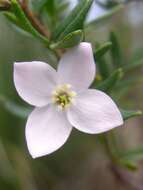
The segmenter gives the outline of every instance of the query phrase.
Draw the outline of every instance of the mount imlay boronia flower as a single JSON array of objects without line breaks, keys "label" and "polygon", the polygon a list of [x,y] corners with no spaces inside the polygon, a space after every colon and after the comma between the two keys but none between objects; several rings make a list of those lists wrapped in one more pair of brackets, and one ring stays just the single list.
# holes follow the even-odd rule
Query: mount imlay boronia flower
[{"label": "mount imlay boronia flower", "polygon": [[116,105],[110,97],[103,92],[93,89],[88,89],[88,88],[94,79],[96,70],[91,45],[88,43],[84,42],[66,52],[61,59],[58,66],[57,72],[49,65],[43,62],[36,61],[32,62],[20,62],[14,64],[14,81],[18,94],[28,103],[36,107],[33,112],[29,115],[26,127],[26,139],[29,151],[33,158],[43,156],[52,153],[61,147],[67,140],[73,127],[83,132],[91,134],[96,134],[104,132],[123,124],[123,120],[120,112]]}]

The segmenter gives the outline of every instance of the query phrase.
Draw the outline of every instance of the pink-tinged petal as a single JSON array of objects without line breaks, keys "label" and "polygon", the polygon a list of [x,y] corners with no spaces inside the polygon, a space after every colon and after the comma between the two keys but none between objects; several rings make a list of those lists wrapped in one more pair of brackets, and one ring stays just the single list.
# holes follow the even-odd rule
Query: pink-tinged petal
[{"label": "pink-tinged petal", "polygon": [[121,125],[123,124],[123,120],[120,112],[118,108],[111,98],[103,92],[96,90],[89,89],[82,94],[79,95],[76,101],[75,105],[74,105],[69,109],[68,114],[68,118],[71,124],[76,128],[81,131],[86,132],[84,133],[96,134],[104,132]]},{"label": "pink-tinged petal", "polygon": [[37,106],[42,106],[46,105],[50,102],[51,98],[51,94],[53,89],[56,84],[57,80],[57,74],[55,70],[49,65],[43,62],[35,61],[33,62],[20,62],[14,63],[14,83],[17,91],[20,96],[27,102],[32,105]]},{"label": "pink-tinged petal", "polygon": [[77,89],[87,89],[95,78],[95,64],[93,56],[92,48],[90,43],[82,42],[77,46],[67,51],[63,56],[60,61],[58,68],[58,72],[60,79],[59,83],[68,83],[70,84]]},{"label": "pink-tinged petal", "polygon": [[26,127],[26,138],[29,151],[33,158],[44,156],[49,154],[55,151],[61,147],[67,140],[71,132],[72,128],[71,124],[68,122],[66,117],[65,112],[59,111],[55,109],[57,108],[50,106],[52,105],[49,105],[42,108],[35,108],[35,109],[31,114],[28,119]]}]

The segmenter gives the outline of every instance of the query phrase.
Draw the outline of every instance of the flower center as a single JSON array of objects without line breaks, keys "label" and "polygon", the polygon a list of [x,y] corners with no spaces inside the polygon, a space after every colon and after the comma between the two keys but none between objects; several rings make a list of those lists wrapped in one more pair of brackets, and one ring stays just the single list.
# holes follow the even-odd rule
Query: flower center
[{"label": "flower center", "polygon": [[58,106],[58,108],[62,110],[69,107],[74,101],[74,97],[76,96],[76,92],[72,91],[71,86],[70,84],[66,84],[62,85],[58,85],[54,91],[52,93],[52,102]]}]

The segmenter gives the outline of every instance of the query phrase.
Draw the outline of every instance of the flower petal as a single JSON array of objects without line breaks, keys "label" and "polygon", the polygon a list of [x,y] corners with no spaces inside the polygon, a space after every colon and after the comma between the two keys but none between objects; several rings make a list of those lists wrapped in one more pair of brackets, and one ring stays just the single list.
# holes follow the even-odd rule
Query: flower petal
[{"label": "flower petal", "polygon": [[61,111],[57,111],[55,107],[53,107],[49,105],[42,108],[36,108],[31,114],[28,119],[26,127],[26,138],[29,151],[33,158],[34,158],[46,155],[51,153],[55,151],[61,147],[67,140],[71,132],[72,128],[70,124],[67,120],[65,113]]},{"label": "flower petal", "polygon": [[56,84],[56,71],[49,65],[43,62],[35,61],[33,62],[23,62],[15,63],[14,66],[14,81],[16,89],[19,95],[27,102],[32,105],[39,106],[43,106],[49,103],[51,96],[51,92],[53,88]]},{"label": "flower petal", "polygon": [[77,46],[69,50],[65,53],[60,61],[58,69],[58,73],[60,78],[60,83],[68,83],[72,85],[74,87],[78,89],[87,89],[90,85],[94,79],[95,75],[95,65],[92,50],[91,44],[89,43],[88,43],[85,42],[81,43]]},{"label": "flower petal", "polygon": [[71,124],[76,128],[84,132],[93,134],[105,132],[111,129],[121,125],[123,124],[123,120],[120,112],[116,105],[110,97],[101,91],[89,89],[82,94],[80,94],[76,101],[76,104],[71,107],[68,111],[68,118]]}]

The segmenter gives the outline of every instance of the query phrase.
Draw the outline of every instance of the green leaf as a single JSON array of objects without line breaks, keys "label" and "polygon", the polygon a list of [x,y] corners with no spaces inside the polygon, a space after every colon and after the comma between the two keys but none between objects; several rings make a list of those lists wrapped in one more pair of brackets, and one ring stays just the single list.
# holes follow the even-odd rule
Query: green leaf
[{"label": "green leaf", "polygon": [[94,57],[97,67],[102,78],[104,79],[108,78],[108,77],[110,74],[110,67],[104,58],[105,57],[100,57],[102,58],[98,59],[98,61],[96,61],[96,58],[94,53]]},{"label": "green leaf", "polygon": [[120,109],[122,116],[124,120],[124,121],[134,117],[141,116],[143,114],[142,111],[139,110],[137,111],[126,110]]},{"label": "green leaf", "polygon": [[17,105],[16,103],[9,101],[5,103],[4,108],[11,113],[11,114],[24,119],[28,117],[28,116],[31,112],[31,109],[27,108],[23,106]]},{"label": "green leaf", "polygon": [[93,21],[87,24],[86,23],[86,27],[91,28],[89,27],[97,26],[95,27],[99,26],[103,26],[103,25],[107,20],[108,19],[110,18],[115,14],[120,11],[124,8],[124,5],[120,5],[116,6],[109,11],[106,12],[108,13],[106,13],[102,16],[99,17]]},{"label": "green leaf", "polygon": [[61,4],[61,1],[57,8],[57,10],[59,13],[64,12],[67,10],[68,10],[68,9],[70,2],[62,2]]},{"label": "green leaf", "polygon": [[75,31],[69,34],[63,38],[63,39],[56,43],[51,44],[50,47],[51,49],[62,48],[70,48],[80,43],[83,39],[83,34],[82,30],[78,30],[76,31]]},{"label": "green leaf", "polygon": [[96,3],[103,8],[109,10],[107,9],[111,9],[111,8],[116,6],[120,3],[118,1],[110,0],[103,2],[99,0],[96,0]]},{"label": "green leaf", "polygon": [[120,67],[122,64],[122,58],[120,46],[116,35],[114,32],[111,32],[110,35],[110,40],[112,43],[111,52],[111,56],[113,64],[116,68]]},{"label": "green leaf", "polygon": [[[97,65],[97,67],[102,78],[105,79],[110,75],[110,66],[106,61],[103,56],[98,56],[98,60],[96,56],[98,55],[97,54],[95,50],[94,54],[94,58]],[[103,47],[98,43],[96,43],[96,48],[100,49],[100,47]]]},{"label": "green leaf", "polygon": [[33,1],[32,5],[33,4],[34,11],[35,11],[39,14],[40,14],[44,11],[42,10],[46,10],[49,14],[50,15],[52,15],[50,16],[54,15],[56,7],[55,9],[56,2],[54,1],[56,0],[35,0],[37,1]]},{"label": "green leaf", "polygon": [[20,27],[23,27],[19,25],[21,24],[18,22],[18,21],[16,16],[14,16],[16,15],[10,12],[6,11],[2,14],[4,14],[6,16],[9,21]]},{"label": "green leaf", "polygon": [[[33,0],[32,3],[32,7],[36,13],[40,13],[46,4],[49,0],[35,0],[37,1]],[[54,1],[55,0],[53,0],[53,1]]]},{"label": "green leaf", "polygon": [[[24,30],[28,32],[33,36],[37,38],[43,42],[47,44],[49,44],[49,40],[38,32],[32,25],[25,15],[23,11],[17,1],[18,0],[11,0],[11,10],[12,14],[7,14],[8,18],[12,21],[13,21],[13,23],[20,27]],[[13,15],[14,13],[15,17]]]},{"label": "green leaf", "polygon": [[110,42],[106,42],[98,48],[96,49],[95,54],[95,59],[97,60],[102,57],[105,53],[111,49],[112,43]]},{"label": "green leaf", "polygon": [[55,13],[57,17],[61,11],[62,12],[65,11],[68,7],[69,6],[69,2],[67,2],[63,0],[58,1],[58,0],[34,0],[32,1],[32,5],[34,12],[35,12],[39,15],[40,15],[44,12],[42,11],[46,11],[47,12],[49,16],[55,16]]},{"label": "green leaf", "polygon": [[118,160],[118,161],[120,165],[125,167],[131,171],[136,171],[137,169],[137,164],[134,162],[130,160],[126,159],[122,159],[124,158]]},{"label": "green leaf", "polygon": [[26,107],[19,105],[5,97],[1,95],[0,96],[0,105],[4,107],[10,114],[11,112],[11,114],[24,119],[29,115],[32,110],[31,108]]},{"label": "green leaf", "polygon": [[7,19],[12,23],[10,24],[14,23],[13,24],[14,29],[24,35],[28,36],[29,37],[30,36],[31,38],[31,34],[25,30],[25,29],[21,23],[18,22],[20,21],[18,21],[16,16],[12,13],[7,11],[6,11],[3,13]]},{"label": "green leaf", "polygon": [[55,0],[47,0],[47,2],[44,8],[46,9],[46,10],[49,14],[50,15],[54,15],[55,11],[55,3],[56,5]]},{"label": "green leaf", "polygon": [[102,82],[96,86],[96,88],[105,92],[108,92],[112,90],[120,79],[122,78],[123,74],[123,70],[120,68],[118,69],[111,74],[113,75],[110,76]]},{"label": "green leaf", "polygon": [[33,6],[35,11],[40,13],[44,10],[42,9],[46,9],[50,14],[53,14],[55,2],[55,0],[35,0],[37,1],[33,1]]},{"label": "green leaf", "polygon": [[143,159],[143,145],[142,147],[138,147],[131,150],[127,150],[121,154],[121,158],[123,158],[127,160],[138,161]]},{"label": "green leaf", "polygon": [[143,160],[143,146],[141,147],[137,147],[131,150],[124,150],[124,152],[120,153],[119,158],[119,162],[120,164],[125,166],[129,169],[132,170],[136,170],[137,168],[137,164],[135,162],[142,160]]},{"label": "green leaf", "polygon": [[143,59],[139,59],[141,60],[134,61],[133,63],[129,63],[123,66],[123,70],[126,72],[128,72],[129,71],[137,68],[143,66]]},{"label": "green leaf", "polygon": [[131,88],[138,83],[138,84],[143,82],[143,76],[139,76],[141,75],[137,76],[133,76],[123,80],[118,83],[117,86],[118,89],[122,89],[123,91],[123,88],[131,87]]},{"label": "green leaf", "polygon": [[54,40],[60,39],[67,35],[68,34],[76,30],[83,29],[83,25],[88,12],[90,8],[93,1],[94,0],[84,0],[80,2],[73,10],[70,14],[70,15],[65,18],[61,24],[60,22],[60,24],[55,31],[54,35],[53,36]]}]

